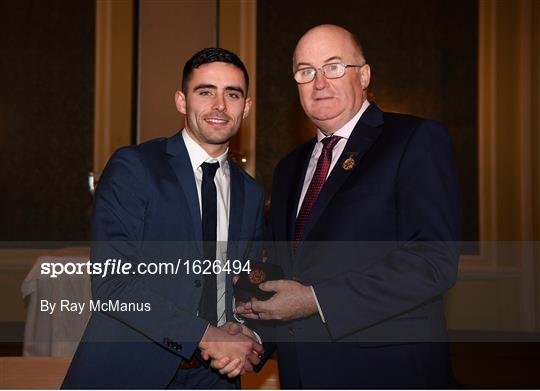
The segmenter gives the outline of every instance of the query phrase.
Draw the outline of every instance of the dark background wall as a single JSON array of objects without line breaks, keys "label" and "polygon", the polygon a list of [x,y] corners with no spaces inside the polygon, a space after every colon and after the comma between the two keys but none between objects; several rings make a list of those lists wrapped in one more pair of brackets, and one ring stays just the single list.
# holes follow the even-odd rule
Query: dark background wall
[{"label": "dark background wall", "polygon": [[439,120],[447,126],[454,143],[462,184],[464,199],[464,239],[478,240],[477,87],[478,3],[470,0],[417,0],[341,1],[324,5],[311,1],[258,1],[257,30],[257,177],[270,191],[272,171],[275,165],[287,152],[312,136],[315,130],[303,113],[292,76],[291,57],[297,41],[307,29],[321,23],[332,23],[340,25],[357,34],[363,45],[366,57],[372,68],[370,100],[374,100],[383,110],[414,114]]},{"label": "dark background wall", "polygon": [[0,241],[57,240],[82,240],[88,238],[89,216],[92,200],[88,190],[87,176],[92,167],[93,131],[95,0],[25,0],[25,1],[0,1],[0,219]]},{"label": "dark background wall", "polygon": [[[448,126],[455,145],[464,194],[465,238],[472,241],[478,239],[477,108],[477,2],[468,0],[419,0],[341,1],[331,6],[309,1],[260,0],[258,4],[257,105],[257,177],[270,191],[272,170],[278,160],[313,134],[314,129],[303,113],[291,75],[291,57],[296,41],[308,28],[321,23],[337,23],[360,36],[372,71],[371,97],[385,110],[411,113],[440,120]],[[93,131],[95,0],[30,0],[23,2],[0,2],[0,177],[0,240],[79,240],[88,238],[89,217],[91,202],[86,179],[92,168]]]}]

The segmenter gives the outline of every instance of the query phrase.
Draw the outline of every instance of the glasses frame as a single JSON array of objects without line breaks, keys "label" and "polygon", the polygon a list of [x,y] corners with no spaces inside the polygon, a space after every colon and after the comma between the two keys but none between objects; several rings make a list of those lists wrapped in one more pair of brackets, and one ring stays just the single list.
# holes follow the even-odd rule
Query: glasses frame
[{"label": "glasses frame", "polygon": [[[299,69],[294,72],[293,77],[297,84],[306,84],[312,82],[316,77],[317,72],[320,71],[326,79],[337,79],[342,77],[345,75],[347,68],[356,67],[360,68],[366,65],[367,63],[361,65],[355,64],[346,64],[339,62],[335,62],[331,63],[325,64],[320,67],[305,67]],[[340,65],[344,67],[343,73],[339,76],[335,77],[328,77],[324,69],[326,67],[330,66],[332,65]],[[297,73],[308,69],[314,69],[313,77],[309,81],[299,82],[296,78]]]}]

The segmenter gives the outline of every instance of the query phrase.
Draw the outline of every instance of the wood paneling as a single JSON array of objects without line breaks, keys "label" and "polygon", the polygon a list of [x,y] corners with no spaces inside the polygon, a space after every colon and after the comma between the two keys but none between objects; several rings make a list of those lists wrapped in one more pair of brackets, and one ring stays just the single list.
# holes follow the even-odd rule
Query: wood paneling
[{"label": "wood paneling", "polygon": [[133,104],[134,42],[134,0],[126,0],[114,1],[106,0],[96,2],[96,59],[95,84],[94,143],[94,165],[93,170],[97,180],[105,165],[112,154],[118,148],[132,143],[133,123]]},{"label": "wood paneling", "polygon": [[[481,0],[479,18],[479,123],[480,237],[482,241],[479,255],[462,257],[458,285],[448,294],[448,302],[452,307],[448,313],[449,322],[455,329],[474,329],[536,332],[540,330],[540,307],[538,303],[540,280],[540,273],[537,260],[539,255],[538,234],[535,228],[539,224],[538,205],[538,157],[539,147],[538,102],[540,87],[538,82],[540,49],[538,45],[538,28],[535,23],[539,17],[539,8],[535,1]],[[470,309],[471,301],[476,301],[475,307],[482,316],[481,324],[475,317],[467,316],[466,309]],[[490,295],[486,295],[486,284],[490,285]]]},{"label": "wood paneling", "polygon": [[6,357],[0,359],[0,389],[59,389],[72,359],[68,358],[30,357]]},{"label": "wood paneling", "polygon": [[182,72],[185,62],[196,52],[206,47],[216,46],[216,0],[184,1],[154,0],[140,0],[139,29],[139,64],[138,74],[139,88],[138,121],[137,125],[138,135],[137,142],[142,142],[153,138],[171,136],[184,126],[184,118],[176,109],[174,102],[174,93],[181,88]]},{"label": "wood paneling", "polygon": [[[256,96],[257,86],[256,61],[256,52],[257,30],[256,26],[257,14],[257,2],[241,0],[220,1],[219,46],[234,52],[242,59],[248,71],[250,79],[249,95],[253,100]],[[256,160],[256,101],[252,107],[248,116],[243,122],[239,133],[232,139],[230,147],[233,156],[239,164],[253,176],[255,176]]]}]

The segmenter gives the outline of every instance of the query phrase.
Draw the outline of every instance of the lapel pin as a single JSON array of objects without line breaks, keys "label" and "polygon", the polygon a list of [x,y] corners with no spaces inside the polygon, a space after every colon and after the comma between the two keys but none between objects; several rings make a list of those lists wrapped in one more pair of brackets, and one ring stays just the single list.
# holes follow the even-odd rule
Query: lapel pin
[{"label": "lapel pin", "polygon": [[349,155],[345,161],[344,161],[342,166],[344,170],[348,171],[354,168],[354,167],[356,163],[353,157],[357,155],[357,152],[346,152],[347,155]]}]

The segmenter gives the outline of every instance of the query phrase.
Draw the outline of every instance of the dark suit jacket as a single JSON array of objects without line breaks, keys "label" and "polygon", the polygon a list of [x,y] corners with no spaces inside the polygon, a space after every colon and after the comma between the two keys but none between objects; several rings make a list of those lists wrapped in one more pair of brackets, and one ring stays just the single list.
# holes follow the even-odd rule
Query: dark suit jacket
[{"label": "dark suit jacket", "polygon": [[[152,310],[145,312],[94,312],[63,384],[64,388],[164,388],[170,382],[183,359],[191,359],[208,323],[197,316],[204,276],[186,272],[183,266],[176,275],[162,275],[92,276],[93,300],[119,300],[123,302],[149,302]],[[139,145],[120,149],[111,158],[101,178],[95,197],[92,224],[92,260],[102,262],[109,258],[120,257],[123,261],[138,262],[155,262],[172,261],[175,265],[178,259],[202,259],[202,231],[199,205],[193,169],[180,132],[173,137],[153,140]],[[263,221],[263,188],[229,159],[230,175],[230,207],[227,255],[229,259],[244,259],[251,256],[250,241],[260,238]],[[226,282],[228,320],[232,318],[232,300],[231,277],[229,273]]]},{"label": "dark suit jacket", "polygon": [[[285,157],[277,166],[274,174],[269,233],[275,243],[272,261],[281,264],[287,278],[313,286],[326,321],[322,322],[318,314],[302,319],[281,324],[275,329],[282,385],[286,387],[328,388],[376,386],[436,386],[449,382],[448,354],[444,345],[424,343],[445,340],[444,310],[441,295],[455,283],[458,268],[461,210],[459,188],[450,140],[445,127],[435,122],[407,115],[383,113],[373,102],[357,123],[342,154],[326,182],[311,212],[303,234],[303,241],[295,251],[292,246],[297,208],[306,170],[316,139],[311,140]],[[356,163],[350,171],[343,168],[343,163],[351,155]]]}]

